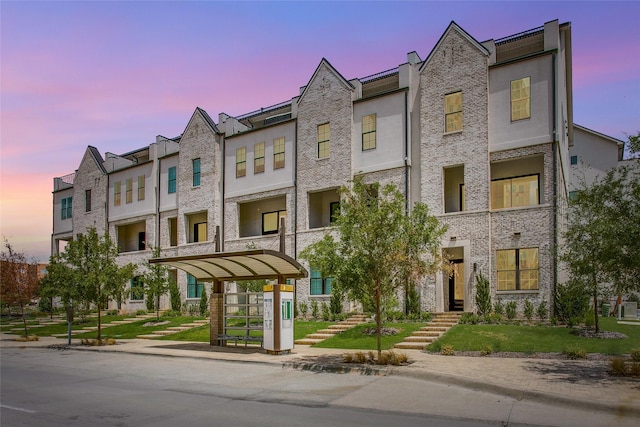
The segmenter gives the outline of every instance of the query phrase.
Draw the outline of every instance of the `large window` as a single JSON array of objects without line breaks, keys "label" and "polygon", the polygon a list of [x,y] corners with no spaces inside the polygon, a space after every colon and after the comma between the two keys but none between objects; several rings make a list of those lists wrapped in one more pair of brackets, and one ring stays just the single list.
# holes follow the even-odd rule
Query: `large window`
[{"label": "large window", "polygon": [[498,291],[518,290],[535,290],[539,289],[539,275],[538,248],[526,248],[522,249],[516,249],[500,250],[496,251],[497,262]]},{"label": "large window", "polygon": [[85,212],[90,212],[92,208],[91,199],[91,189],[87,189],[89,190],[85,190]]},{"label": "large window", "polygon": [[327,295],[331,293],[332,284],[333,278],[331,277],[322,278],[320,271],[312,268],[310,270],[310,295]]},{"label": "large window", "polygon": [[193,229],[193,235],[194,237],[193,242],[203,242],[207,241],[207,223],[205,222],[200,222],[202,223],[198,223],[194,224]]},{"label": "large window", "polygon": [[168,169],[168,193],[175,193],[176,191],[177,167],[173,166]]},{"label": "large window", "polygon": [[265,142],[261,142],[254,145],[254,174],[260,173],[264,172],[265,160]]},{"label": "large window", "polygon": [[374,149],[376,148],[376,114],[372,114],[362,117],[362,150],[364,151]]},{"label": "large window", "polygon": [[133,199],[133,180],[134,179],[130,178],[126,180],[126,202],[127,204],[132,203]]},{"label": "large window", "polygon": [[264,213],[262,215],[262,234],[274,234],[278,232],[280,221],[280,219],[286,217],[286,210],[278,211]]},{"label": "large window", "polygon": [[72,218],[72,197],[67,197],[69,198],[64,198],[62,199],[61,208],[61,219],[68,219]]},{"label": "large window", "polygon": [[236,148],[236,176],[237,178],[246,176],[246,147]]},{"label": "large window", "polygon": [[318,151],[318,159],[328,158],[330,154],[330,124],[328,123],[317,126]]},{"label": "large window", "polygon": [[286,167],[285,166],[285,137],[280,137],[273,140],[274,148],[273,147],[274,153],[274,170]]},{"label": "large window", "polygon": [[462,91],[445,95],[445,132],[453,132],[462,130]]},{"label": "large window", "polygon": [[136,276],[130,280],[130,301],[142,301],[144,298],[144,288],[143,283],[140,277]]},{"label": "large window", "polygon": [[177,235],[178,237],[177,228],[177,218],[173,217],[175,218],[169,218],[168,220],[169,234],[169,246],[173,246],[171,247],[177,246]]},{"label": "large window", "polygon": [[204,283],[198,283],[195,277],[187,273],[187,298],[200,298],[202,294],[204,287]]},{"label": "large window", "polygon": [[198,158],[192,160],[192,167],[193,173],[192,182],[194,187],[200,186],[200,158]]},{"label": "large window", "polygon": [[533,206],[539,204],[539,174],[525,176],[493,180],[491,184],[491,209],[497,209],[514,207]]},{"label": "large window", "polygon": [[145,199],[145,175],[139,175],[138,178],[138,201],[141,201]]},{"label": "large window", "polygon": [[121,183],[122,182],[118,181],[114,183],[114,206],[120,206],[121,204]]},{"label": "large window", "polygon": [[526,77],[520,79],[511,81],[511,120],[515,121],[523,119],[527,119],[531,117],[530,104],[530,77]]}]

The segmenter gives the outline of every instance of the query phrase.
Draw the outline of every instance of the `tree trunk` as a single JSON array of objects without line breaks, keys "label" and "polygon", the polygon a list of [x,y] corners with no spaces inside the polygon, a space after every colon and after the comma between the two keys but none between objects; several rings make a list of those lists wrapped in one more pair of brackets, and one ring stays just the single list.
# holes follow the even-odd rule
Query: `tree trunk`
[{"label": "tree trunk", "polygon": [[597,305],[597,297],[598,293],[597,292],[597,286],[595,286],[595,277],[594,280],[594,286],[593,288],[594,290],[593,295],[594,307],[595,327],[595,331],[597,335],[599,332],[599,323]]},{"label": "tree trunk", "polygon": [[101,306],[99,298],[97,303],[98,315],[98,331],[97,340],[100,341],[101,341]]},{"label": "tree trunk", "polygon": [[160,294],[156,295],[156,306],[157,322],[159,322],[159,312],[160,298]]},{"label": "tree trunk", "polygon": [[382,359],[381,358],[381,305],[380,288],[379,283],[376,287],[375,295],[376,301],[376,326],[377,344],[378,360]]},{"label": "tree trunk", "polygon": [[22,303],[20,303],[20,305],[22,317],[24,327],[25,335],[25,339],[28,338],[28,333],[27,324],[24,311],[24,304]]}]

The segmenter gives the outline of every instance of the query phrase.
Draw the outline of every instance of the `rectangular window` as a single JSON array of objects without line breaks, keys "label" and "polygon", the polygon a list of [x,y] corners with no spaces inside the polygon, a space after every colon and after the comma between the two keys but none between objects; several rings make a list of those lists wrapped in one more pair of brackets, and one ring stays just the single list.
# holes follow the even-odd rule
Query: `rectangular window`
[{"label": "rectangular window", "polygon": [[538,248],[526,248],[522,249],[496,250],[497,263],[498,291],[508,290],[535,290],[539,289],[539,273]]},{"label": "rectangular window", "polygon": [[176,191],[177,168],[174,166],[175,167],[170,167],[168,170],[168,192],[169,194],[177,192]]},{"label": "rectangular window", "polygon": [[198,283],[195,277],[190,274],[187,274],[187,298],[200,298],[204,287],[204,283]]},{"label": "rectangular window", "polygon": [[141,175],[139,176],[138,177],[138,201],[140,201],[144,200],[146,195],[145,192],[145,185],[146,181],[145,179],[145,175]]},{"label": "rectangular window", "polygon": [[286,210],[278,211],[264,213],[262,215],[262,235],[270,234],[274,234],[278,233],[280,219],[286,217]]},{"label": "rectangular window", "polygon": [[570,164],[573,165],[577,165],[578,163],[578,156],[576,155],[570,157]]},{"label": "rectangular window", "polygon": [[335,223],[335,222],[340,214],[340,202],[331,202],[330,205],[330,222],[331,224]]},{"label": "rectangular window", "polygon": [[193,242],[203,242],[207,241],[207,223],[205,222],[200,222],[202,223],[198,223],[194,224],[194,238]]},{"label": "rectangular window", "polygon": [[114,183],[114,206],[120,206],[121,204],[121,183],[122,182],[118,181]]},{"label": "rectangular window", "polygon": [[137,276],[130,279],[130,301],[140,301],[144,300],[144,286],[141,277]]},{"label": "rectangular window", "polygon": [[246,176],[246,147],[236,149],[236,176],[237,178]]},{"label": "rectangular window", "polygon": [[318,149],[318,159],[328,158],[330,155],[330,123],[325,123],[327,124],[318,125],[317,129]]},{"label": "rectangular window", "polygon": [[68,219],[72,218],[72,197],[67,197],[69,198],[64,198],[62,199],[61,212],[61,219]]},{"label": "rectangular window", "polygon": [[465,184],[463,183],[461,184],[460,185],[459,195],[460,199],[460,211],[464,211],[466,210],[465,193]]},{"label": "rectangular window", "polygon": [[362,117],[362,150],[364,151],[374,149],[376,148],[376,114],[372,114]]},{"label": "rectangular window", "polygon": [[527,77],[511,81],[511,120],[515,121],[523,119],[527,119],[531,117],[530,104],[530,77]]},{"label": "rectangular window", "polygon": [[177,244],[177,218],[169,218],[168,220],[169,232],[169,245],[173,247],[178,245]]},{"label": "rectangular window", "polygon": [[273,140],[274,147],[274,170],[286,167],[285,166],[285,137],[280,137]]},{"label": "rectangular window", "polygon": [[322,278],[320,271],[313,268],[311,268],[310,277],[310,295],[326,295],[331,294],[331,290],[333,278],[331,277]]},{"label": "rectangular window", "polygon": [[130,178],[126,180],[126,202],[127,204],[132,203],[133,198],[132,187],[132,178]]},{"label": "rectangular window", "polygon": [[493,180],[491,184],[491,209],[498,209],[514,207],[533,206],[539,204],[539,174],[527,176]]},{"label": "rectangular window", "polygon": [[446,95],[445,96],[445,132],[453,132],[462,130],[462,92],[461,91]]},{"label": "rectangular window", "polygon": [[87,189],[89,190],[85,190],[85,212],[90,212],[92,208],[91,205],[91,189]]},{"label": "rectangular window", "polygon": [[264,172],[265,160],[265,142],[261,142],[254,145],[254,174],[260,173]]},{"label": "rectangular window", "polygon": [[193,186],[195,187],[200,186],[200,158],[199,158],[192,160],[193,175],[192,182],[193,180]]},{"label": "rectangular window", "polygon": [[577,195],[577,191],[570,191],[568,195],[570,203],[573,199],[574,201]]}]

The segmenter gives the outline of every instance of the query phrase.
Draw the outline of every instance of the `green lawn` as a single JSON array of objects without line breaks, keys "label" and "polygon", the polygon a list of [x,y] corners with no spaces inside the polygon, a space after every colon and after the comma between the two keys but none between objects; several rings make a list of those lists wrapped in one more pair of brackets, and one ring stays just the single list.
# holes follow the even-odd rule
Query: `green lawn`
[{"label": "green lawn", "polygon": [[571,333],[571,329],[564,327],[540,326],[492,325],[456,325],[437,341],[429,346],[428,350],[437,351],[442,345],[451,345],[457,351],[480,351],[489,346],[496,352],[522,352],[526,353],[547,352],[562,352],[571,347],[578,347],[589,353],[618,354],[624,354],[635,348],[640,348],[640,325],[618,325],[615,318],[600,318],[600,330],[620,332],[628,336],[623,339],[601,339],[580,337]]},{"label": "green lawn", "polygon": [[[60,334],[67,333],[68,329],[68,324],[64,322],[59,324],[45,326],[36,328],[29,328],[30,324],[28,322],[28,330],[30,335],[45,336],[50,336],[56,334]],[[81,322],[81,318],[77,317],[72,325],[72,331],[78,331],[85,327],[97,326],[98,321],[97,317],[87,317],[85,322]],[[102,323],[104,324],[116,320],[120,320],[131,316],[110,315],[108,316],[102,316]],[[13,333],[23,335],[23,331],[10,332],[6,327],[2,327],[2,331],[8,333]],[[21,326],[16,326],[17,328]]]},{"label": "green lawn", "polygon": [[[146,323],[155,322],[155,318],[146,319],[137,321],[131,323],[111,326],[102,329],[102,338],[127,339],[135,338],[140,335],[149,334],[155,331],[162,330],[166,330],[167,328],[193,322],[195,320],[204,319],[199,317],[182,316],[176,317],[164,317],[160,316],[160,322],[168,321],[169,323],[156,326],[144,326]],[[93,339],[97,338],[97,331],[90,331],[90,332],[74,335],[74,338],[86,338]]]},{"label": "green lawn", "polygon": [[[360,325],[336,335],[333,337],[325,340],[314,345],[314,347],[327,348],[353,349],[372,350],[377,349],[376,335],[365,335],[362,331],[366,328],[375,328],[374,322]],[[383,326],[400,329],[400,332],[394,335],[381,336],[381,347],[385,350],[393,348],[395,344],[400,342],[406,337],[410,335],[421,327],[425,326],[425,323],[390,323]]]}]

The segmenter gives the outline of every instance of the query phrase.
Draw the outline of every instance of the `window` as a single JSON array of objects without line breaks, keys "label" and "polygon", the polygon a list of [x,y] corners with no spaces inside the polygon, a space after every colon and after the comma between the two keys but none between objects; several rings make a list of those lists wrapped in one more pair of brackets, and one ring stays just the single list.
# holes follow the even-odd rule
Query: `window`
[{"label": "window", "polygon": [[87,189],[89,190],[85,190],[85,212],[90,212],[92,208],[91,205],[91,189]]},{"label": "window", "polygon": [[201,212],[193,213],[185,215],[185,231],[187,232],[186,241],[188,243],[206,242],[208,238],[208,232],[207,228],[208,220],[208,211],[203,211]]},{"label": "window", "polygon": [[196,278],[190,274],[187,274],[187,298],[200,298],[202,294],[204,287],[204,283],[197,283]]},{"label": "window", "polygon": [[372,114],[362,117],[362,150],[364,151],[374,149],[376,148],[376,114]]},{"label": "window", "polygon": [[518,249],[500,250],[496,251],[497,262],[498,291],[514,290],[537,290],[539,287],[538,252],[538,248],[527,248],[523,249]]},{"label": "window", "polygon": [[530,107],[530,77],[527,77],[511,81],[511,120],[514,121],[530,118],[531,114]]},{"label": "window", "polygon": [[280,219],[286,217],[286,210],[278,211],[264,213],[262,215],[262,235],[270,234],[274,234],[278,233]]},{"label": "window", "polygon": [[246,176],[246,147],[236,149],[236,176],[237,178]]},{"label": "window", "polygon": [[61,220],[73,218],[72,217],[72,197],[67,197],[69,198],[64,198],[62,199],[61,210]]},{"label": "window", "polygon": [[570,157],[570,164],[573,165],[577,165],[578,163],[578,156],[576,155]]},{"label": "window", "polygon": [[145,179],[145,175],[141,175],[139,176],[138,177],[138,201],[141,201],[145,199],[145,184],[146,180]]},{"label": "window", "polygon": [[493,180],[491,184],[491,209],[497,209],[515,207],[531,206],[539,204],[539,174],[527,176]]},{"label": "window", "polygon": [[144,232],[139,232],[138,235],[138,250],[145,250],[146,248],[146,233]]},{"label": "window", "polygon": [[311,268],[310,281],[310,295],[327,295],[331,293],[331,290],[333,278],[331,277],[322,278],[320,271],[313,268]]},{"label": "window", "polygon": [[254,145],[254,174],[260,173],[264,172],[265,160],[265,142],[261,142]]},{"label": "window", "polygon": [[462,92],[460,91],[445,96],[445,132],[453,132],[462,130]]},{"label": "window", "polygon": [[569,196],[569,200],[570,202],[574,200],[575,200],[575,199],[577,195],[577,191],[570,191],[568,195]]},{"label": "window", "polygon": [[132,203],[132,180],[133,182],[132,178],[130,178],[126,180],[126,202],[127,204]]},{"label": "window", "polygon": [[463,183],[461,184],[460,185],[459,195],[460,199],[460,211],[464,211],[466,210],[465,193],[465,184]]},{"label": "window", "polygon": [[121,183],[122,182],[118,181],[114,183],[114,206],[120,206],[121,204]]},{"label": "window", "polygon": [[199,158],[192,160],[193,175],[192,182],[193,180],[193,186],[195,187],[200,186],[200,158]]},{"label": "window", "polygon": [[130,301],[142,301],[144,298],[144,286],[141,277],[137,276],[130,280]]},{"label": "window", "polygon": [[169,232],[169,245],[173,247],[173,246],[177,246],[177,218],[169,218],[168,220]]},{"label": "window", "polygon": [[330,154],[330,123],[325,123],[327,124],[318,125],[317,129],[318,147],[318,159],[328,158]]},{"label": "window", "polygon": [[168,192],[169,194],[177,192],[176,191],[176,178],[177,174],[176,172],[177,168],[174,166],[175,167],[170,167],[168,170]]},{"label": "window", "polygon": [[285,137],[280,137],[275,139],[274,140],[274,170],[276,169],[285,168]]},{"label": "window", "polygon": [[207,241],[207,223],[205,222],[201,222],[199,223],[195,223],[193,227],[193,242],[203,242]]},{"label": "window", "polygon": [[337,219],[337,218],[340,214],[340,202],[334,202],[330,203],[330,223],[333,224]]}]

